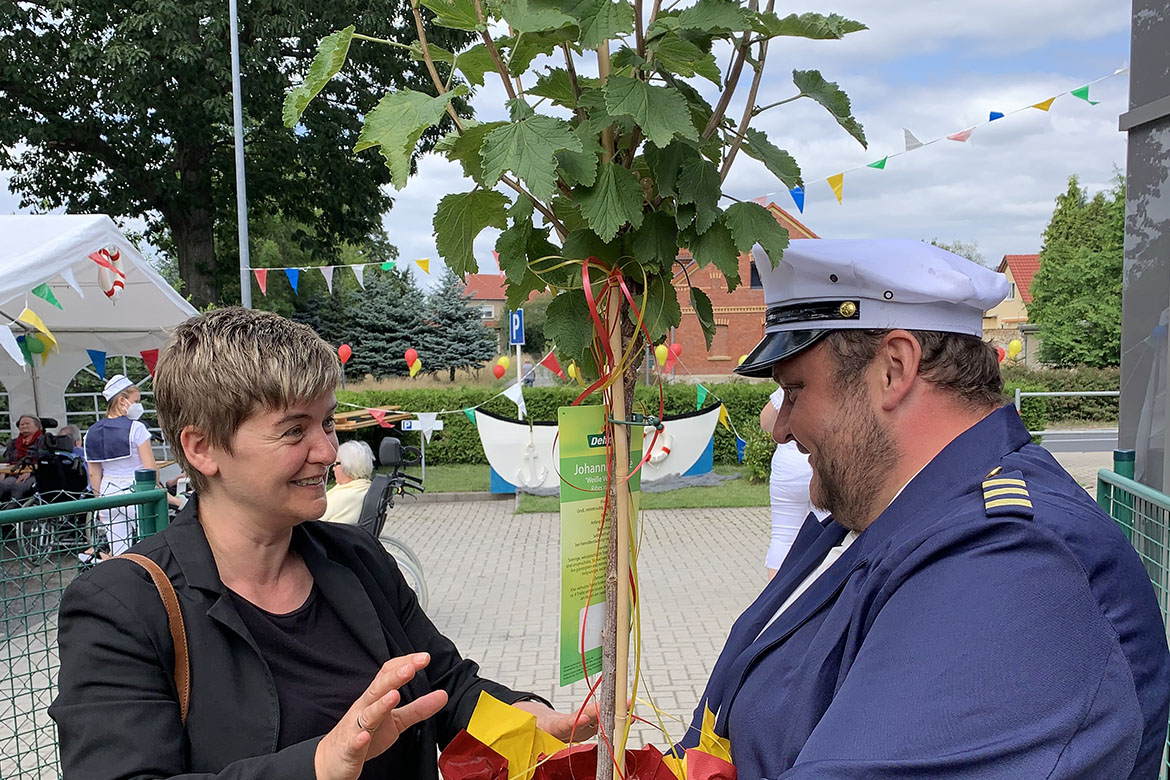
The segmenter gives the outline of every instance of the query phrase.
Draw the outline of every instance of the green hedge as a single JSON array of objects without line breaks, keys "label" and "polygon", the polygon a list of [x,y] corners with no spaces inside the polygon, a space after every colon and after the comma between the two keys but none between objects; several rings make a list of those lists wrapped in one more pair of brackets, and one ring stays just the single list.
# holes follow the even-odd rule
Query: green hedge
[{"label": "green hedge", "polygon": [[[1052,392],[1071,391],[1117,391],[1120,387],[1120,368],[1099,368],[1047,369],[1032,370],[1017,366],[1004,366],[1003,373],[1007,382],[1014,385],[1028,384],[1032,390]],[[1048,420],[1052,422],[1117,422],[1119,410],[1119,397],[1055,397],[1043,399],[1022,399],[1022,405],[1026,410],[1028,406],[1042,401],[1046,403]]]},{"label": "green hedge", "polygon": [[[476,406],[494,397],[498,389],[461,387],[449,389],[338,391],[339,402],[365,407],[385,408],[396,405],[409,412],[451,410],[457,413],[444,415],[444,430],[433,434],[427,446],[427,462],[431,464],[469,463],[486,465],[486,459],[477,431],[460,409]],[[759,412],[775,387],[770,383],[731,382],[720,384],[704,384],[708,391],[705,407],[721,399],[727,407],[734,427],[749,443],[745,458],[751,459],[750,468],[762,470],[770,465],[769,437],[759,430]],[[532,420],[556,420],[557,408],[570,405],[579,393],[579,387],[525,388],[524,395],[528,413]],[[673,384],[662,387],[664,409],[667,415],[688,413],[696,409],[696,386],[687,384]],[[738,463],[735,436],[722,425],[716,425],[714,458],[715,464],[732,465]],[[342,438],[357,438],[367,441],[376,452],[381,438],[389,433],[398,437],[407,445],[419,446],[419,434],[379,428],[366,428],[351,434],[342,434]],[[1024,404],[1024,421],[1031,431],[1046,428],[1045,399],[1032,398]],[[659,407],[658,388],[641,386],[635,393],[636,410],[656,415]],[[516,406],[503,396],[486,403],[483,409],[507,417],[515,417]],[[600,403],[600,394],[595,394],[584,403]],[[1008,383],[1008,398],[1014,393],[1015,384]],[[1037,385],[1029,384],[1024,389],[1044,389]]]},{"label": "green hedge", "polygon": [[[1039,397],[1022,398],[1020,417],[1028,431],[1046,430],[1048,422],[1048,402],[1053,399]],[[1023,383],[1013,380],[1007,380],[1005,384],[1005,394],[1009,400],[1014,399],[1014,394],[1017,387],[1022,391],[1027,392],[1041,391],[1044,389],[1035,384]],[[1039,445],[1042,437],[1034,436],[1033,441]]]}]

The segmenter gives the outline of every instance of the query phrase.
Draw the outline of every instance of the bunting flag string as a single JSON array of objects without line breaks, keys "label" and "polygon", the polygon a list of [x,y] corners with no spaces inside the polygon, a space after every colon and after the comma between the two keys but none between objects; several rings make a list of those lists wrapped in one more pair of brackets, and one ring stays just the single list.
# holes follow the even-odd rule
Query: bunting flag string
[{"label": "bunting flag string", "polygon": [[294,294],[298,294],[298,285],[300,272],[300,268],[285,268],[285,273],[292,287]]},{"label": "bunting flag string", "polygon": [[696,409],[702,409],[703,403],[708,394],[708,390],[700,383],[696,385]]},{"label": "bunting flag string", "polygon": [[60,275],[75,291],[81,299],[84,299],[84,293],[75,276],[71,268],[67,268],[60,272]]},{"label": "bunting flag string", "polygon": [[416,259],[415,262],[423,271],[425,273],[429,275],[429,267],[430,259],[428,258]]},{"label": "bunting flag string", "polygon": [[736,434],[737,463],[742,463],[744,459],[744,456],[747,443],[743,438]]},{"label": "bunting flag string", "polygon": [[105,371],[106,367],[106,362],[107,352],[93,349],[87,349],[87,352],[98,376],[102,380],[106,379]]},{"label": "bunting flag string", "polygon": [[15,362],[22,367],[26,367],[26,362],[20,344],[11,330],[6,326],[0,326],[0,344],[12,359]]},{"label": "bunting flag string", "polygon": [[[1008,111],[990,110],[986,121],[927,141],[922,141],[907,128],[903,128],[904,138],[904,150],[890,153],[873,162],[855,166],[826,177],[806,177],[807,181],[826,181],[838,203],[843,204],[844,178],[846,174],[868,168],[885,171],[888,162],[894,158],[934,144],[941,140],[950,140],[958,142],[967,142],[978,128],[1012,115],[1034,109],[1048,112],[1057,98],[1063,95],[1069,95],[1096,106],[1100,101],[1090,99],[1090,88],[1103,81],[1128,72],[1128,67],[1122,67],[1107,75],[1096,79],[1083,86],[1065,91],[1041,101]],[[806,202],[805,188],[797,187],[788,190],[799,212],[803,213]],[[768,200],[783,190],[776,190],[750,200]]]},{"label": "bunting flag string", "polygon": [[334,266],[331,265],[318,268],[324,277],[329,294],[332,294],[333,290],[333,276]]},{"label": "bunting flag string", "polygon": [[268,269],[264,268],[252,269],[255,276],[261,293],[266,296],[266,289]]},{"label": "bunting flag string", "polygon": [[144,350],[139,353],[144,362],[151,377],[154,377],[157,363],[159,356],[159,348],[152,348],[154,349]]},{"label": "bunting flag string", "polygon": [[364,270],[365,266],[355,265],[356,266],[351,266],[356,280],[360,288],[364,290]]},{"label": "bunting flag string", "polygon": [[43,299],[60,310],[63,310],[63,308],[47,283],[41,283],[32,289],[31,293]]},{"label": "bunting flag string", "polygon": [[45,337],[48,343],[49,348],[53,350],[59,350],[56,338],[49,330],[40,317],[30,308],[26,307],[17,318],[17,320],[31,326]]}]

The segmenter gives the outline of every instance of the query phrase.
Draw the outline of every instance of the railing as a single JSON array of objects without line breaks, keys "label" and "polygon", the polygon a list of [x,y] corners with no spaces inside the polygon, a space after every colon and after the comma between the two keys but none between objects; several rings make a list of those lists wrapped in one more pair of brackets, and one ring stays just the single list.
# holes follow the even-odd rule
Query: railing
[{"label": "railing", "polygon": [[[1114,470],[1101,469],[1098,474],[1097,503],[1117,522],[1139,555],[1151,579],[1165,624],[1170,614],[1170,496],[1155,490],[1134,480],[1134,450],[1114,450]],[[1170,776],[1170,765],[1164,753],[1160,778],[1164,780]]]},{"label": "railing", "polygon": [[138,538],[151,535],[165,527],[168,518],[166,492],[155,487],[155,471],[139,470],[133,492],[111,496],[32,505],[0,512],[0,662],[7,671],[0,688],[0,778],[7,780],[57,779],[60,775],[55,727],[46,712],[55,695],[59,662],[56,643],[57,608],[63,591],[79,570],[79,555],[99,541],[102,526],[98,511],[137,507]]},{"label": "railing", "polygon": [[[1057,392],[1039,391],[1023,391],[1016,387],[1014,395],[1014,404],[1018,414],[1021,410],[1021,402],[1023,398],[1028,397],[1120,397],[1120,391],[1061,391]],[[1117,428],[1112,429],[1076,429],[1076,433],[1089,434],[1117,434]],[[1043,436],[1048,434],[1066,432],[1059,429],[1054,430],[1028,431],[1032,436]]]}]

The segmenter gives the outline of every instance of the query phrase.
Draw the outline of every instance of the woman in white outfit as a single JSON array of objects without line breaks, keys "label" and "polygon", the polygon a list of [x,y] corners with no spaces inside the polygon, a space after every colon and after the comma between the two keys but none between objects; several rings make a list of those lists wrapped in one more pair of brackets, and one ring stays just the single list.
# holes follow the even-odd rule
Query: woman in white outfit
[{"label": "woman in white outfit", "polygon": [[[828,514],[815,508],[811,503],[809,486],[812,474],[808,456],[800,451],[795,441],[778,444],[772,458],[770,481],[771,527],[771,541],[765,560],[769,580],[776,574],[793,543],[797,534],[810,512],[814,512],[822,518]],[[784,390],[778,388],[761,411],[760,424],[765,432],[772,434],[779,410],[784,400]]]},{"label": "woman in white outfit", "polygon": [[[118,374],[108,380],[103,391],[107,404],[107,416],[90,427],[85,436],[84,445],[91,489],[95,495],[102,496],[128,492],[134,484],[135,471],[139,469],[156,469],[156,463],[150,443],[150,432],[139,419],[143,413],[139,388],[125,376]],[[119,555],[135,543],[137,519],[135,507],[118,507],[98,511],[99,522],[107,536],[110,555]]]},{"label": "woman in white outfit", "polygon": [[326,521],[354,525],[358,523],[366,494],[371,486],[371,479],[374,467],[374,459],[372,450],[366,442],[354,440],[341,443],[337,451],[337,462],[333,464],[333,474],[337,484],[326,493],[327,507],[325,513],[320,519]]}]

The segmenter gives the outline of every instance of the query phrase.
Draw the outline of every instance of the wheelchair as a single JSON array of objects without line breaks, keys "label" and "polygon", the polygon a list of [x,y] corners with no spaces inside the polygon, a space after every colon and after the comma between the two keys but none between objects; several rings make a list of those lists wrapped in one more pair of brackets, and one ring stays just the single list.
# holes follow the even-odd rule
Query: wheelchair
[{"label": "wheelchair", "polygon": [[[22,502],[22,506],[37,506],[66,502],[91,497],[85,460],[73,454],[73,442],[70,437],[44,433],[40,447],[21,461],[20,466],[31,467],[36,483],[36,492]],[[91,512],[21,521],[16,530],[16,542],[18,553],[27,566],[37,567],[45,564],[56,554],[76,554],[91,545],[93,532]]]},{"label": "wheelchair", "polygon": [[423,574],[423,568],[420,560],[410,547],[400,540],[383,534],[389,510],[393,508],[395,496],[413,495],[424,491],[421,479],[399,471],[400,467],[413,465],[418,462],[419,452],[415,447],[404,447],[396,437],[385,437],[380,444],[378,458],[381,464],[392,468],[391,473],[374,475],[371,480],[371,486],[367,492],[359,515],[358,526],[374,536],[395,560],[402,575],[417,597],[421,608],[425,611],[429,598]]}]

